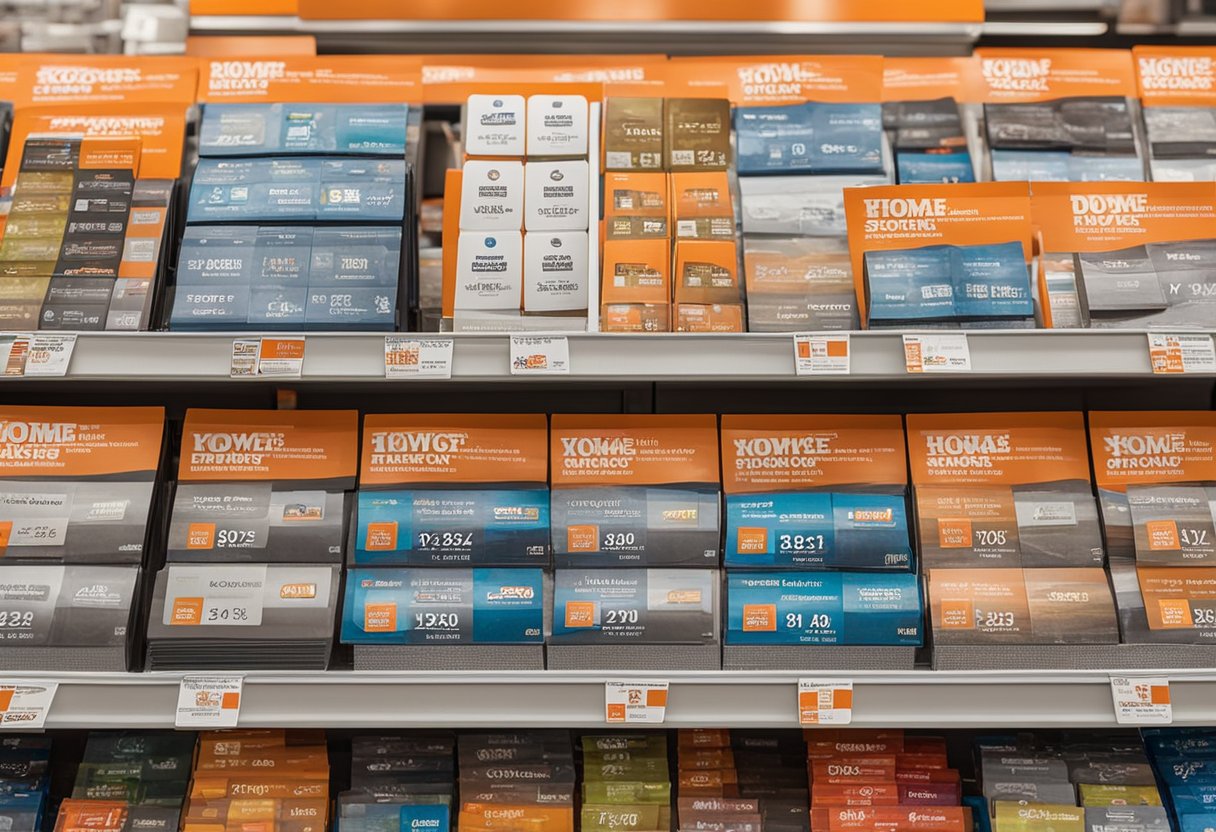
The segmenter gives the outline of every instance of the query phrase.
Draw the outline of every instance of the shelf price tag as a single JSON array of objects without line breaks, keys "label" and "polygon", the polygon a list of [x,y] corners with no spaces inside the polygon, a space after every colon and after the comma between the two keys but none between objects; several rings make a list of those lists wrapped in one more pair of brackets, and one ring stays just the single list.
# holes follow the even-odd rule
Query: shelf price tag
[{"label": "shelf price tag", "polygon": [[906,369],[907,373],[969,373],[972,369],[966,333],[935,333],[931,334],[903,334],[903,341]]},{"label": "shelf price tag", "polygon": [[510,335],[510,374],[523,376],[569,374],[570,369],[569,345],[567,336],[542,336]]},{"label": "shelf price tag", "polygon": [[179,694],[174,724],[178,728],[233,728],[238,724],[243,684],[243,677],[239,675],[194,675],[183,677],[179,687]]},{"label": "shelf price tag", "polygon": [[0,683],[0,729],[25,730],[44,728],[45,722],[58,688],[58,683],[52,682],[15,681]]},{"label": "shelf price tag", "polygon": [[660,724],[664,722],[669,689],[669,681],[653,681],[639,682],[605,682],[605,722],[610,723]]},{"label": "shelf price tag", "polygon": [[76,333],[36,333],[26,334],[0,335],[0,351],[5,354],[3,375],[10,377],[61,377],[66,376],[77,339]]},{"label": "shelf price tag", "polygon": [[853,685],[852,680],[838,680],[830,682],[819,682],[808,679],[798,679],[798,712],[800,725],[849,725],[852,720]]},{"label": "shelf price tag", "polygon": [[387,335],[385,339],[385,378],[451,378],[454,346],[454,340],[449,337],[421,338],[404,335]]},{"label": "shelf price tag", "polygon": [[1111,677],[1110,681],[1117,724],[1140,725],[1169,725],[1173,720],[1169,681],[1166,677]]},{"label": "shelf price tag", "polygon": [[1148,339],[1150,363],[1153,374],[1166,375],[1196,373],[1216,373],[1216,348],[1210,335],[1206,334],[1164,334],[1148,333]]},{"label": "shelf price tag", "polygon": [[272,337],[237,339],[233,340],[230,373],[231,378],[301,378],[305,349],[305,337]]},{"label": "shelf price tag", "polygon": [[851,370],[850,363],[851,351],[850,336],[846,333],[842,334],[830,333],[795,333],[794,338],[794,354],[796,375],[848,375]]}]

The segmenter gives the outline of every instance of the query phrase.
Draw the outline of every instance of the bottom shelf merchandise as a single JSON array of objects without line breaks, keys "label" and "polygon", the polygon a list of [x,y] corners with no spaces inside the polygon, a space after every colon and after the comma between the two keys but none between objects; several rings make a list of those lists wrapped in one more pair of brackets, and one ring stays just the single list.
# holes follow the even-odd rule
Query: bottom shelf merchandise
[{"label": "bottom shelf merchandise", "polygon": [[59,732],[0,737],[0,827],[13,832],[249,832],[788,832],[1206,832],[1216,828],[1216,728],[1016,732],[824,728],[801,730],[662,729],[573,731],[549,729],[433,730],[396,733],[255,729],[194,733],[162,731]]}]

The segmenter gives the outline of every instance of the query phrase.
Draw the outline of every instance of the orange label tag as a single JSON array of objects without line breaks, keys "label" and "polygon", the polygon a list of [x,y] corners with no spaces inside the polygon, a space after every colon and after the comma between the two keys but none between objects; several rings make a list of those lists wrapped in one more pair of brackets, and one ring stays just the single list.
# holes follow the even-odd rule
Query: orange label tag
[{"label": "orange label tag", "polygon": [[397,547],[398,522],[394,521],[376,522],[368,524],[364,548],[369,551],[394,551]]},{"label": "orange label tag", "polygon": [[174,601],[170,626],[184,626],[200,625],[202,621],[202,612],[204,604],[204,597],[178,597]]},{"label": "orange label tag", "polygon": [[777,605],[765,604],[744,604],[742,618],[742,629],[746,632],[777,632]]},{"label": "orange label tag", "polygon": [[566,604],[565,613],[565,626],[569,628],[594,627],[596,614],[596,602],[571,601]]},{"label": "orange label tag", "polygon": [[364,611],[364,625],[363,629],[367,632],[394,632],[397,627],[397,605],[393,602],[366,604]]},{"label": "orange label tag", "polygon": [[567,527],[567,549],[571,552],[599,552],[599,545],[598,526],[592,525],[576,525]]}]

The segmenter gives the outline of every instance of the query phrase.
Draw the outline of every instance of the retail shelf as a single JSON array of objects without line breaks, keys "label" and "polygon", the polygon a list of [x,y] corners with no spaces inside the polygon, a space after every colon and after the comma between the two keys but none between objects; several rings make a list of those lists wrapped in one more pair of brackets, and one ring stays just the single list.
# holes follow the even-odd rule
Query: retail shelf
[{"label": "retail shelf", "polygon": [[[885,332],[853,333],[851,375],[800,379],[810,384],[827,380],[912,382],[945,378],[961,384],[970,379],[1151,379],[1146,336],[1142,333],[1101,331],[991,331],[968,332],[973,372],[965,376],[913,375],[906,373],[901,334]],[[547,380],[602,381],[796,381],[791,334],[664,334],[642,335],[580,333],[569,335],[571,375],[559,378],[530,376],[527,381]],[[249,335],[165,333],[80,333],[66,379],[84,381],[220,381],[229,379],[232,339]],[[330,382],[384,380],[383,334],[308,333],[302,381]],[[509,374],[509,336],[502,334],[461,334],[455,334],[452,374],[453,381],[523,381]],[[0,379],[0,385],[50,383],[63,379]]]},{"label": "retail shelf", "polygon": [[820,51],[862,51],[878,47],[890,54],[940,53],[944,50],[967,51],[980,35],[979,23],[856,22],[786,21],[658,21],[438,20],[307,20],[292,16],[198,16],[191,17],[191,34],[307,34],[317,36],[319,48],[339,47],[351,52],[426,52],[455,51],[628,52],[650,49],[672,54],[696,53],[706,48],[742,54],[777,53],[790,49],[814,46]]},{"label": "retail shelf", "polygon": [[[399,673],[337,672],[304,675],[250,672],[245,676],[240,725],[253,727],[412,728],[418,727],[543,726],[595,727],[603,724],[605,681],[661,679],[670,682],[666,724],[670,726],[792,727],[798,723],[795,708],[798,677],[822,681],[851,678],[854,688],[854,727],[963,728],[1040,727],[1104,727],[1116,725],[1108,674],[1093,672],[939,672],[767,673],[717,672],[660,674],[544,671],[540,672],[433,672]],[[172,728],[180,676],[167,674],[11,674],[14,679],[60,682],[47,722],[48,728]],[[1180,725],[1216,725],[1216,676],[1211,672],[1162,672],[1152,674],[1170,677],[1174,722]]]}]

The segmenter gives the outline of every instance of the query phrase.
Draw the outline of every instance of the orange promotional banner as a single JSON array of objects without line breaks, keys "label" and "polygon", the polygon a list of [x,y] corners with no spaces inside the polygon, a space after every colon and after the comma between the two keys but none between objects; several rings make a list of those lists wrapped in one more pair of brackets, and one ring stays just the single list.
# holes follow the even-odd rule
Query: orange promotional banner
[{"label": "orange promotional banner", "polygon": [[18,82],[19,69],[23,61],[28,60],[29,56],[16,53],[2,53],[0,57],[0,89],[12,89]]},{"label": "orange promotional banner", "polygon": [[365,416],[359,483],[364,486],[441,482],[456,483],[546,482],[548,473],[548,437],[547,420],[545,414],[497,415],[437,414],[377,415]]},{"label": "orange promotional banner", "polygon": [[1080,412],[1043,413],[912,414],[907,417],[907,436],[912,482],[916,485],[1013,485],[1071,480],[1090,481],[1090,472],[1084,420]]},{"label": "orange promotional banner", "polygon": [[58,135],[87,138],[134,138],[140,141],[141,153],[138,175],[143,178],[176,179],[181,175],[186,127],[186,111],[176,105],[153,105],[133,103],[116,103],[101,105],[80,104],[54,107],[29,107],[18,110],[14,115],[10,139],[9,156],[0,185],[10,187],[16,179],[25,142],[32,135]]},{"label": "orange promotional banner", "polygon": [[1100,489],[1123,491],[1130,485],[1147,485],[1189,482],[1216,481],[1216,411],[1096,411],[1089,414],[1089,429],[1095,479]]},{"label": "orange promotional banner", "polygon": [[11,99],[16,107],[73,103],[97,104],[127,102],[191,105],[194,101],[198,80],[198,64],[194,58],[105,55],[39,55],[28,57],[20,63]]},{"label": "orange promotional banner", "polygon": [[1032,49],[997,48],[977,50],[975,59],[979,62],[982,100],[988,103],[1025,103],[1079,96],[1136,96],[1135,73],[1131,51],[1110,49]]},{"label": "orange promotional banner", "polygon": [[861,320],[866,320],[864,256],[867,251],[905,250],[937,245],[969,246],[1021,242],[1027,261],[1032,255],[1032,232],[1029,184],[1025,182],[882,186],[844,189],[844,200],[850,252]]},{"label": "orange promotional banner", "polygon": [[182,481],[350,480],[352,484],[357,470],[358,412],[353,410],[290,411],[189,409],[186,414],[183,429],[178,478]]},{"label": "orange promotional banner", "polygon": [[417,56],[391,55],[331,55],[315,57],[286,55],[273,57],[219,58],[202,60],[198,88],[198,101],[207,102],[244,103],[420,103],[422,99],[421,62]]},{"label": "orange promotional banner", "polygon": [[297,0],[190,0],[189,7],[191,16],[274,15],[296,15],[299,11]]},{"label": "orange promotional banner", "polygon": [[161,455],[165,413],[161,407],[62,407],[0,406],[0,479],[63,477],[72,478],[104,477],[117,474],[146,473],[150,479],[155,476]]},{"label": "orange promotional banner", "polygon": [[549,75],[548,69],[536,73],[534,79],[507,80],[439,83],[424,85],[423,103],[463,105],[471,95],[517,95],[524,96],[553,94],[558,95],[580,95],[591,101],[601,101],[604,96],[603,84],[554,82],[540,77]]},{"label": "orange promotional banner", "polygon": [[1034,183],[1031,199],[1032,219],[1046,252],[1095,252],[1115,250],[1152,243],[1205,239],[1216,237],[1216,183],[1065,182]]},{"label": "orange promotional banner", "polygon": [[553,487],[654,485],[672,483],[718,483],[719,477],[717,422],[715,415],[553,415],[550,435],[551,483]]},{"label": "orange promotional banner", "polygon": [[826,56],[770,56],[715,58],[672,58],[669,72],[669,83],[678,83],[680,72],[688,74],[687,83],[692,84],[696,78],[725,83],[731,102],[739,106],[754,106],[796,104],[811,101],[848,103],[881,102],[883,87],[883,57],[874,55],[830,55]]},{"label": "orange promotional banner", "polygon": [[1208,107],[1216,106],[1216,46],[1135,46],[1132,51],[1136,72],[1138,92],[1144,106],[1185,106]]},{"label": "orange promotional banner", "polygon": [[757,416],[723,415],[721,428],[722,478],[725,493],[753,493],[804,488],[828,488],[846,485],[907,485],[906,451],[902,418],[897,415],[787,415]]},{"label": "orange promotional banner", "polygon": [[188,36],[186,40],[186,55],[194,57],[212,58],[227,57],[257,57],[266,55],[283,56],[316,56],[316,37],[311,35],[284,35],[282,36]]},{"label": "orange promotional banner", "polygon": [[855,23],[860,22],[983,23],[984,15],[982,0],[864,0],[713,0],[582,0],[574,4],[566,0],[463,0],[456,9],[449,0],[420,0],[407,4],[391,0],[349,0],[341,4],[328,0],[298,0],[300,17],[304,19],[386,19],[437,20],[638,21],[778,21]]},{"label": "orange promotional banner", "polygon": [[925,101],[948,97],[960,102],[982,101],[984,88],[977,61],[971,57],[927,57],[897,58],[887,57],[883,63],[883,101]]}]

